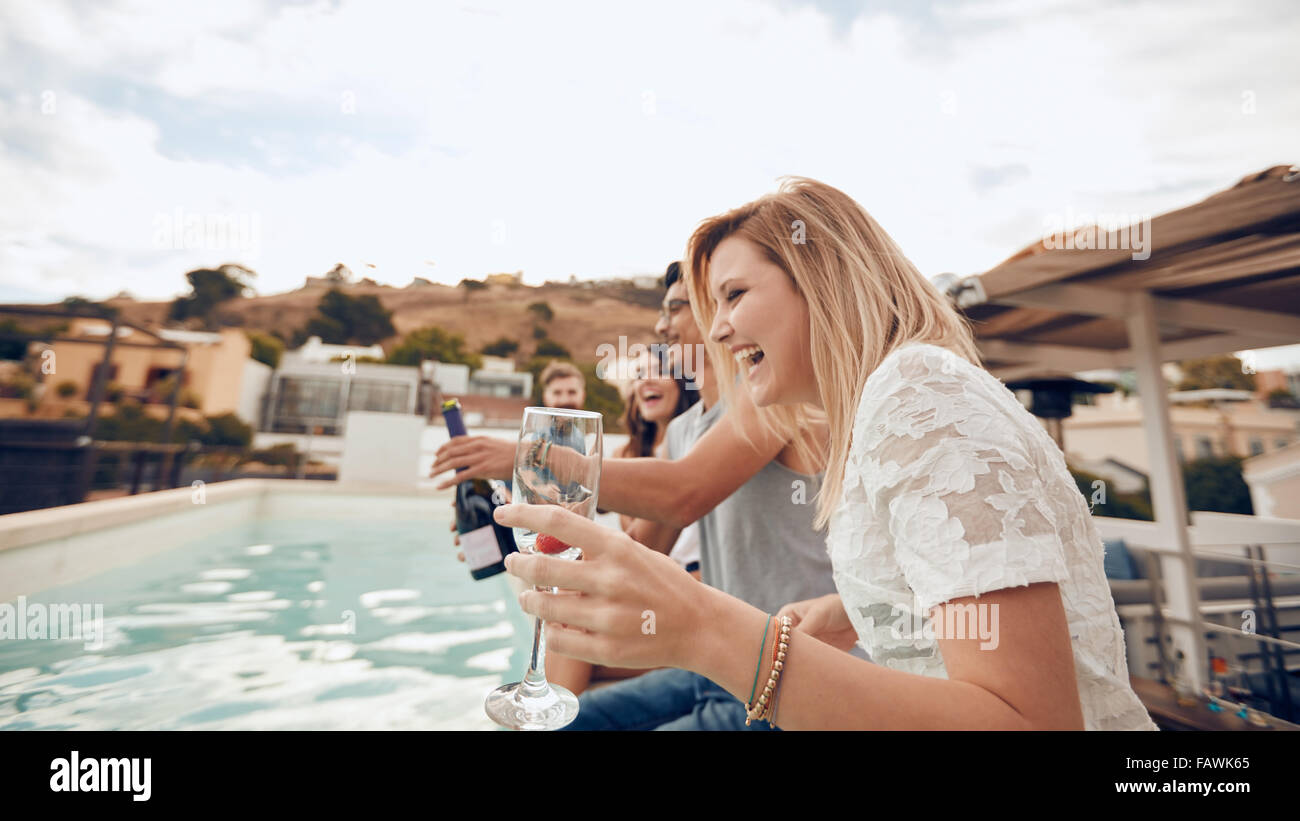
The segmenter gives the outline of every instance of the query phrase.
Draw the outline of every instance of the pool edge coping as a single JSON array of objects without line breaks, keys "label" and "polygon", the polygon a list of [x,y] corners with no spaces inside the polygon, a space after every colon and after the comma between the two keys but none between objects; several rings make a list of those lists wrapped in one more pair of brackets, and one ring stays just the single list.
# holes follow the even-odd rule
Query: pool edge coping
[{"label": "pool edge coping", "polygon": [[[191,509],[197,504],[224,504],[255,495],[259,501],[271,493],[308,491],[320,495],[396,495],[435,499],[449,496],[450,490],[437,491],[418,484],[388,484],[361,482],[259,478],[255,479],[238,479],[207,484],[201,488],[185,487],[30,511],[0,515],[0,551],[30,547],[103,529],[126,525],[159,516]],[[195,501],[195,494],[201,490],[202,502]]]}]

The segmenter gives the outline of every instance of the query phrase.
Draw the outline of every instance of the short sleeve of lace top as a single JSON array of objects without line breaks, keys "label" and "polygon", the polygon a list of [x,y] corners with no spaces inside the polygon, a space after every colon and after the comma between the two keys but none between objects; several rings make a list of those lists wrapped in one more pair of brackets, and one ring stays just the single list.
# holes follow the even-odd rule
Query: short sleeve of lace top
[{"label": "short sleeve of lace top", "polygon": [[881,521],[887,521],[895,560],[924,611],[947,600],[1040,582],[1064,582],[1068,570],[1054,508],[1047,496],[1049,488],[1061,493],[1060,480],[1045,482],[1046,471],[1064,469],[1053,464],[1044,446],[1056,447],[1039,424],[994,377],[948,351],[928,345],[913,345],[895,352],[869,379],[859,410],[850,459],[861,467],[861,479]]}]

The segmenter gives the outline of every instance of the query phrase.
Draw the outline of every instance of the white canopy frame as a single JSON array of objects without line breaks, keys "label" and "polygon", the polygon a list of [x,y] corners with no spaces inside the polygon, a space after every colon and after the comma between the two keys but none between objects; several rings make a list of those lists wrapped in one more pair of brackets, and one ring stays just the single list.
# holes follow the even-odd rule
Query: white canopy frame
[{"label": "white canopy frame", "polygon": [[[1207,682],[1206,647],[1196,575],[1197,564],[1188,533],[1189,513],[1170,422],[1169,401],[1161,367],[1164,362],[1300,342],[1300,306],[1289,299],[1300,285],[1300,182],[1291,170],[1276,166],[1194,206],[1155,218],[1151,234],[1159,250],[1145,261],[1112,251],[1045,251],[1036,247],[983,274],[953,282],[946,290],[958,307],[987,316],[986,323],[975,317],[976,342],[994,374],[1006,381],[1042,373],[1131,367],[1136,373],[1149,459],[1153,513],[1164,549],[1159,551],[1172,643],[1183,655],[1182,676],[1198,693]],[[1242,302],[1277,305],[1278,311],[1242,306]],[[1225,294],[1224,303],[1204,300],[1207,290],[1212,298]],[[984,306],[1005,306],[1001,315]]]}]

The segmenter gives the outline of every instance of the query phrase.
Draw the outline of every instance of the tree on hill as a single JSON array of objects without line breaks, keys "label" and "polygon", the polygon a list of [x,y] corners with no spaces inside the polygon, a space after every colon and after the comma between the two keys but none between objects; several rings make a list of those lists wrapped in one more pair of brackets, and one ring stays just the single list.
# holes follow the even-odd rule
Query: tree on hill
[{"label": "tree on hill", "polygon": [[565,359],[571,359],[572,356],[568,349],[564,347],[559,343],[549,338],[542,338],[538,343],[534,355],[535,357],[539,357]]},{"label": "tree on hill", "polygon": [[117,308],[103,303],[97,303],[82,296],[71,296],[64,299],[61,304],[64,310],[77,314],[110,318],[119,313]]},{"label": "tree on hill", "polygon": [[[545,340],[548,334],[544,327],[554,318],[554,312],[546,301],[537,301],[527,305],[527,311],[533,316],[533,335],[535,339]],[[559,356],[559,354],[547,354],[539,350],[538,355],[552,355]],[[566,353],[563,357],[568,358]]]},{"label": "tree on hill", "polygon": [[461,280],[458,286],[464,290],[464,301],[468,302],[472,294],[477,291],[486,290],[489,285],[485,282],[466,278]]},{"label": "tree on hill", "polygon": [[392,336],[395,332],[391,319],[391,312],[385,309],[375,295],[350,296],[337,288],[332,288],[321,299],[317,309],[318,315],[311,318],[299,336],[303,338],[311,336],[319,336],[323,342],[331,344],[353,344],[367,346]]},{"label": "tree on hill", "polygon": [[1183,376],[1177,390],[1195,390],[1220,388],[1255,391],[1255,378],[1253,374],[1244,372],[1242,361],[1232,354],[1184,361],[1179,363]]},{"label": "tree on hill", "polygon": [[554,314],[553,310],[546,301],[539,301],[531,303],[527,306],[527,310],[531,313],[541,322],[548,323],[554,318]]},{"label": "tree on hill", "polygon": [[256,276],[255,272],[243,266],[235,264],[226,264],[214,269],[198,269],[190,271],[185,275],[191,290],[190,294],[177,298],[171,305],[169,318],[180,321],[195,319],[201,322],[205,328],[214,327],[214,311],[222,303],[242,295],[252,287],[248,280]]},{"label": "tree on hill", "polygon": [[436,326],[430,326],[409,333],[389,355],[387,359],[389,364],[407,365],[419,365],[424,359],[433,359],[444,363],[465,364],[476,370],[482,366],[481,355],[466,351],[464,335],[450,332]]},{"label": "tree on hill", "polygon": [[516,353],[520,344],[516,341],[504,336],[482,347],[481,351],[484,355],[502,357],[509,357]]}]

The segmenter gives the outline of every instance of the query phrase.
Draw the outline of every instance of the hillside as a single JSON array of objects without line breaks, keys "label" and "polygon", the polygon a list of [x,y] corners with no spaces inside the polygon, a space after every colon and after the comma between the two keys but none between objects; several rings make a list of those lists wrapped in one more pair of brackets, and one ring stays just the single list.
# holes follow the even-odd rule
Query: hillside
[{"label": "hillside", "polygon": [[[439,285],[399,288],[374,284],[350,284],[343,289],[352,296],[373,294],[391,314],[398,335],[381,343],[390,351],[399,337],[419,328],[435,325],[464,336],[470,351],[504,336],[517,341],[523,354],[533,351],[533,318],[526,306],[539,300],[548,303],[555,317],[544,325],[550,337],[571,351],[577,362],[596,362],[598,346],[606,342],[617,346],[619,335],[627,335],[629,343],[652,340],[661,292],[636,288],[621,283],[597,282],[589,286],[558,284],[538,286],[493,284],[471,293],[462,288]],[[228,323],[263,332],[279,331],[285,338],[304,325],[329,287],[316,285],[285,293],[234,299],[221,305],[220,312]],[[126,320],[149,327],[159,326],[167,316],[169,303],[117,299],[109,301]]]}]

